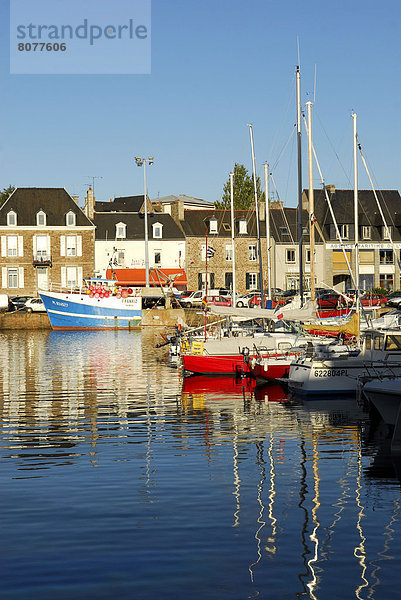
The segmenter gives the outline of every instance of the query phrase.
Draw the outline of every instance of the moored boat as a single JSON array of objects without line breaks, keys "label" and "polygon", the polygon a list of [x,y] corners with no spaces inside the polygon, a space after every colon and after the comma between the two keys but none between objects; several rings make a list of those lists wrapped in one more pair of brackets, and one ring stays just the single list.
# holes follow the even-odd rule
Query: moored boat
[{"label": "moored boat", "polygon": [[371,329],[364,332],[362,336],[362,344],[361,348],[351,345],[341,345],[337,344],[318,347],[311,352],[293,362],[290,368],[288,381],[289,389],[297,393],[310,395],[345,394],[355,393],[358,387],[359,380],[373,375],[384,377],[401,375],[401,332],[392,330],[375,330]]},{"label": "moored boat", "polygon": [[78,290],[56,291],[40,291],[39,294],[45,306],[52,328],[65,330],[126,329],[137,327],[141,324],[142,312],[142,299],[140,289],[132,289],[122,290],[114,288],[114,282],[107,282],[103,280],[97,282],[94,286],[90,285]]}]

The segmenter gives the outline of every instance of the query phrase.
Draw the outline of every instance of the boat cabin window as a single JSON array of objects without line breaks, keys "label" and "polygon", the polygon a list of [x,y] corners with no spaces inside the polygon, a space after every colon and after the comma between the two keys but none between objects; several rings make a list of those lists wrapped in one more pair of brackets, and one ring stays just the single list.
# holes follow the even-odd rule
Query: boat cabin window
[{"label": "boat cabin window", "polygon": [[389,335],[386,337],[385,350],[392,351],[401,351],[401,336],[399,335]]},{"label": "boat cabin window", "polygon": [[365,339],[365,349],[367,350],[371,350],[372,346],[372,339],[370,335],[367,335]]},{"label": "boat cabin window", "polygon": [[381,336],[376,336],[374,339],[374,350],[383,350],[383,346],[384,338]]}]

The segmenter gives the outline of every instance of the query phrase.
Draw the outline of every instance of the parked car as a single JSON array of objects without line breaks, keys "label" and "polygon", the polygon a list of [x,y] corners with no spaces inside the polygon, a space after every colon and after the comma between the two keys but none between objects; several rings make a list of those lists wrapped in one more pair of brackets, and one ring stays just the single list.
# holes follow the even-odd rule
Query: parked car
[{"label": "parked car", "polygon": [[30,298],[25,304],[25,310],[28,312],[45,312],[46,310],[43,301],[39,298]]},{"label": "parked car", "polygon": [[226,306],[232,306],[232,302],[231,298],[219,295],[215,296],[215,295],[211,296],[206,296],[206,301],[207,305]]},{"label": "parked car", "polygon": [[203,304],[202,303],[205,293],[203,290],[193,291],[188,297],[180,299],[181,304],[184,308],[199,307]]},{"label": "parked car", "polygon": [[394,308],[401,308],[401,291],[392,291],[387,297],[387,306]]},{"label": "parked car", "polygon": [[[377,307],[384,306],[388,301],[387,297],[379,293],[374,293],[368,292],[361,296],[360,300],[362,305],[366,307]],[[401,297],[400,300],[401,302]]]},{"label": "parked car", "polygon": [[249,301],[254,295],[258,293],[260,294],[261,293],[256,290],[255,290],[239,296],[238,297],[236,301],[236,307],[247,307]]},{"label": "parked car", "polygon": [[32,298],[31,296],[15,296],[10,298],[11,301],[15,308],[16,310],[21,309],[25,307],[26,302]]}]

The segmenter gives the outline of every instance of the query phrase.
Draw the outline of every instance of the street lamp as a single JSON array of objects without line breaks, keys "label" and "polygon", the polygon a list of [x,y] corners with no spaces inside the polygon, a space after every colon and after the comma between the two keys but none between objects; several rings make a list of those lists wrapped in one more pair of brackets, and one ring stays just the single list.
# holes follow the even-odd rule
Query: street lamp
[{"label": "street lamp", "polygon": [[145,213],[144,211],[145,219],[144,225],[145,231],[145,263],[146,283],[146,287],[149,287],[149,259],[148,236],[148,223],[147,200],[147,196],[146,173],[146,163],[152,165],[154,161],[154,157],[143,158],[136,156],[135,159],[137,167],[144,167],[144,195]]}]

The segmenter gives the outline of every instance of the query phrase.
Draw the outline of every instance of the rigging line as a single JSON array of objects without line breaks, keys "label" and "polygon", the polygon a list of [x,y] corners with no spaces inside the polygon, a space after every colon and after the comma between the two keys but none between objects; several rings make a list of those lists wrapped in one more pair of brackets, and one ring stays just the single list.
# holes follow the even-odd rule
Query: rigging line
[{"label": "rigging line", "polygon": [[273,170],[277,167],[292,137],[296,131],[296,124],[294,124],[292,129],[289,135],[276,160],[273,164],[272,169]]},{"label": "rigging line", "polygon": [[[388,215],[390,219],[391,224],[394,226],[395,224],[392,215],[391,211],[388,206],[386,201],[382,190],[381,189],[376,193],[378,193],[382,201],[382,203],[387,210]],[[369,161],[365,157],[366,164],[369,164],[369,167],[370,171],[374,171]],[[374,172],[372,178],[376,183],[376,188],[378,184],[378,182],[376,176],[375,177]],[[369,177],[372,189],[373,189],[373,184],[369,174],[368,171],[367,171],[368,177]],[[360,143],[360,151],[362,157],[362,146]],[[367,170],[367,167],[365,165],[365,169]],[[358,139],[359,141],[359,137],[358,135]]]},{"label": "rigging line", "polygon": [[330,139],[326,130],[319,116],[319,114],[316,108],[315,109],[314,113],[315,113],[321,127],[333,151],[342,170],[351,188],[352,184],[352,183],[349,176],[346,171],[341,161],[338,153]]},{"label": "rigging line", "polygon": [[[294,239],[292,235],[291,229],[285,213],[284,207],[283,205],[280,209],[282,213],[283,219],[287,227],[290,237],[291,243],[294,244],[295,244]],[[279,199],[279,195],[276,184],[275,183],[273,175],[271,173],[271,178],[278,197]]]},{"label": "rigging line", "polygon": [[[367,165],[363,154],[362,149],[360,144],[358,144],[358,147],[361,157],[363,163],[369,179],[372,189],[376,202],[378,208],[385,228],[386,233],[388,237],[397,261],[398,266],[401,270],[401,262],[399,257],[399,253],[397,253],[394,244],[391,231],[389,228],[385,219],[383,211],[378,199]],[[393,226],[395,222],[391,219]],[[387,205],[386,206],[389,213]]]},{"label": "rigging line", "polygon": [[277,128],[272,141],[268,155],[273,157],[275,153],[275,149],[279,142],[279,133],[288,127],[288,123],[289,119],[288,115],[290,111],[290,108],[293,103],[295,94],[295,84],[294,86],[295,78],[295,73],[292,78],[291,87],[291,91],[288,103],[287,104],[286,109],[283,116],[282,122],[278,124]]},{"label": "rigging line", "polygon": [[[331,202],[329,198],[327,190],[323,176],[317,156],[315,150],[313,143],[312,145],[312,149],[315,161],[318,169],[321,182],[325,195],[326,201],[329,207],[330,212],[335,228],[336,234],[342,248],[342,250],[355,290],[359,289],[356,284],[355,278],[348,259],[347,253],[345,249],[342,237],[341,237],[337,222],[334,213]],[[305,116],[303,115],[304,125],[308,133],[308,129],[306,121]]]}]

